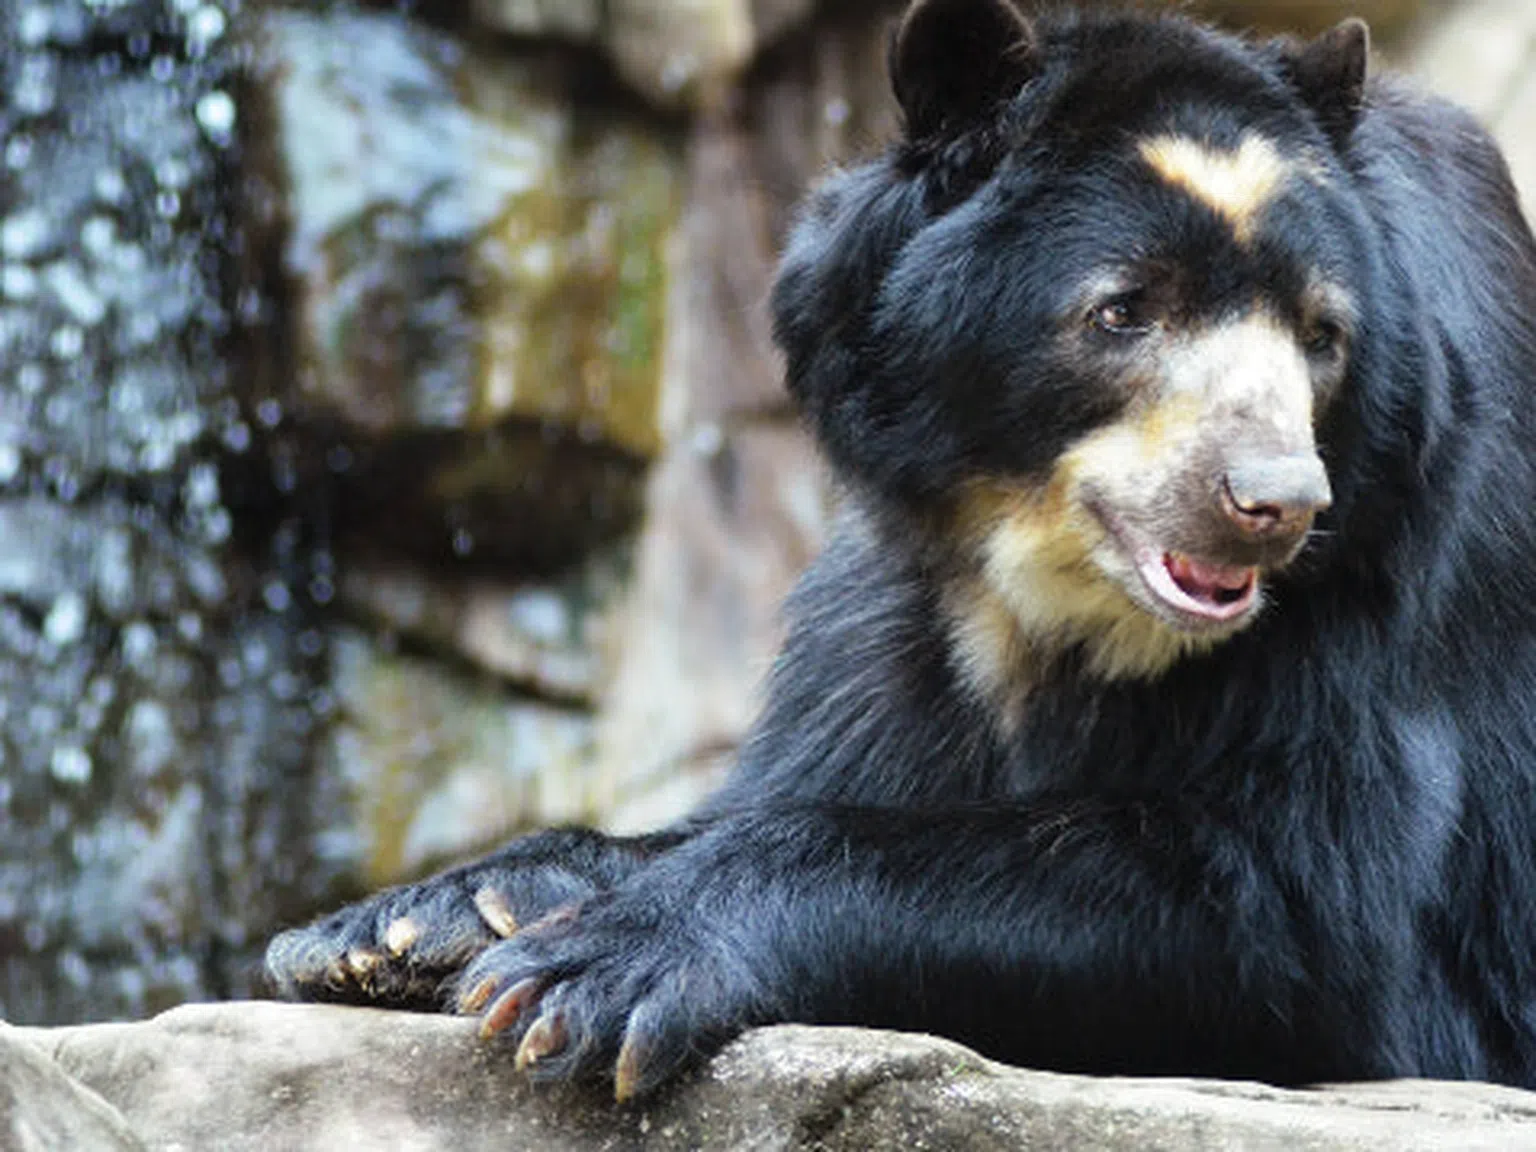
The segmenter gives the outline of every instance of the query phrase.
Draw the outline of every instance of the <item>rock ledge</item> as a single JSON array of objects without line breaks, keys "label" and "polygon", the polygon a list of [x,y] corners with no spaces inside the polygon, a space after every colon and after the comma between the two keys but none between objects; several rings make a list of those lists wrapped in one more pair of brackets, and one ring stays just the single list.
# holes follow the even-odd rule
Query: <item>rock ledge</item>
[{"label": "rock ledge", "polygon": [[950,1149],[1275,1149],[1287,1152],[1381,1149],[1536,1149],[1536,1094],[1488,1085],[1405,1081],[1288,1092],[1251,1083],[1063,1076],[1004,1067],[950,1042],[924,1036],[863,1030],[784,1026],[750,1032],[679,1088],[659,1100],[621,1109],[594,1093],[532,1088],[514,1073],[506,1046],[479,1044],[471,1021],[358,1009],[254,1003],[183,1006],[143,1023],[50,1028],[0,1028],[0,1147],[28,1152],[56,1148],[188,1150],[454,1149],[645,1150],[719,1149],[806,1150]]}]

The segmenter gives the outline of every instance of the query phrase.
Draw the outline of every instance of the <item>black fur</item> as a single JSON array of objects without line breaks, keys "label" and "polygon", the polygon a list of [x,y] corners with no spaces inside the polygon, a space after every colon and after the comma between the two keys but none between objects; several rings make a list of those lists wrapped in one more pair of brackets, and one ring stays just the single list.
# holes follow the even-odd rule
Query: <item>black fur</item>
[{"label": "black fur", "polygon": [[[1255,1077],[1283,1083],[1417,1074],[1536,1086],[1536,315],[1536,251],[1496,147],[1461,111],[1353,75],[1349,32],[1298,71],[1296,46],[1238,41],[1177,18],[1115,17],[1045,21],[1032,31],[1029,73],[977,66],[1001,91],[961,90],[962,116],[940,110],[942,67],[910,45],[894,80],[921,127],[882,159],[834,178],[811,199],[790,242],[773,305],[792,390],[849,490],[838,533],[791,600],[792,633],[774,672],[770,702],[727,784],[704,810],[660,840],[613,845],[588,837],[571,857],[521,851],[365,904],[274,942],[270,967],[290,994],[360,996],[342,961],[350,950],[379,951],[386,922],[401,913],[454,927],[429,984],[476,956],[450,990],[476,1003],[515,988],[541,1076],[610,1075],[621,1050],[619,1091],[645,1091],[745,1026],[778,1021],[839,1022],[936,1031],[1005,1060],[1055,1069]],[[1074,274],[1155,234],[1169,242],[1187,306],[1215,314],[1253,291],[1283,310],[1308,267],[1346,283],[1360,305],[1344,382],[1322,407],[1318,437],[1335,496],[1313,542],[1272,584],[1267,609],[1246,631],[1152,679],[1096,680],[1071,649],[1053,659],[1012,730],[956,670],[940,606],[956,557],[946,537],[945,501],[975,476],[1040,476],[1074,439],[1116,416],[1125,398],[1091,385],[1055,339]],[[1137,136],[1171,129],[1229,145],[1252,128],[1323,165],[1326,181],[1274,209],[1258,242],[1240,251],[1210,214],[1158,195],[1118,202],[1120,151]],[[466,900],[481,883],[498,887],[523,923],[574,897],[577,913],[490,945]],[[996,27],[1003,0],[928,5]]]}]

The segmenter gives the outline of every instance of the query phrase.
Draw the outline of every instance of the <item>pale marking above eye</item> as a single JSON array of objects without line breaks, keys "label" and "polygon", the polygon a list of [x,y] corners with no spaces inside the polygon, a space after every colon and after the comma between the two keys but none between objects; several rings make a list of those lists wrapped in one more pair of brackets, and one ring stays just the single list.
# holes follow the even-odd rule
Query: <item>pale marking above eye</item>
[{"label": "pale marking above eye", "polygon": [[1143,141],[1139,147],[1140,156],[1166,184],[1179,188],[1220,214],[1231,226],[1239,243],[1251,239],[1259,216],[1292,174],[1294,166],[1269,140],[1249,132],[1235,150],[1218,149],[1185,136],[1161,135]]}]

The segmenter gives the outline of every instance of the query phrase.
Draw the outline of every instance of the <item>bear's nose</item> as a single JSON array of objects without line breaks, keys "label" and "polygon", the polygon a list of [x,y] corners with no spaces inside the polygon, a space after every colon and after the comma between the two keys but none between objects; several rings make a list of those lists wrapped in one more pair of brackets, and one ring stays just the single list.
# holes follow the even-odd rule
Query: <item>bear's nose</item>
[{"label": "bear's nose", "polygon": [[1331,490],[1325,469],[1317,456],[1308,454],[1252,459],[1231,464],[1224,477],[1221,498],[1223,512],[1244,535],[1257,536],[1293,534],[1305,531],[1314,515],[1331,505]]}]

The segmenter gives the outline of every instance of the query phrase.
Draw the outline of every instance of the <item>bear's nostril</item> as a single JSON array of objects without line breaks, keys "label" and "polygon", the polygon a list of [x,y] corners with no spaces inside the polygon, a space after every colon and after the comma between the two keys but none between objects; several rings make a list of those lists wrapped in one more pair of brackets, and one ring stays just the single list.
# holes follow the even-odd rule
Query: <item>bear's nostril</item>
[{"label": "bear's nostril", "polygon": [[1229,514],[1232,518],[1259,530],[1267,529],[1277,525],[1286,518],[1286,510],[1279,504],[1268,502],[1248,503],[1233,494],[1229,485],[1225,494],[1230,505]]},{"label": "bear's nostril", "polygon": [[1263,534],[1304,528],[1313,516],[1331,504],[1331,493],[1326,474],[1319,460],[1311,455],[1266,458],[1233,464],[1223,478],[1221,504],[1225,515],[1245,533]]}]

